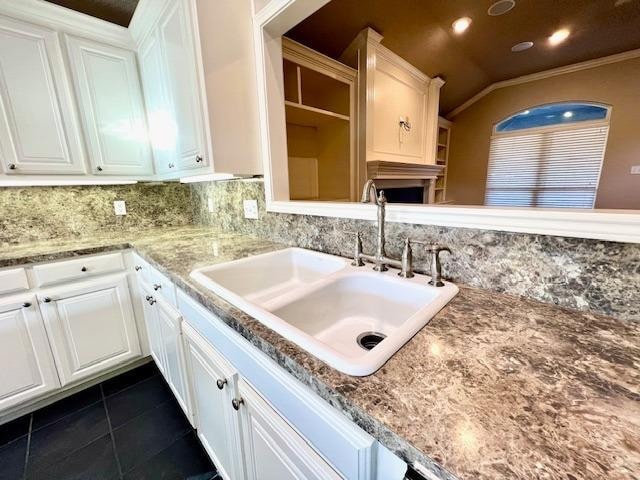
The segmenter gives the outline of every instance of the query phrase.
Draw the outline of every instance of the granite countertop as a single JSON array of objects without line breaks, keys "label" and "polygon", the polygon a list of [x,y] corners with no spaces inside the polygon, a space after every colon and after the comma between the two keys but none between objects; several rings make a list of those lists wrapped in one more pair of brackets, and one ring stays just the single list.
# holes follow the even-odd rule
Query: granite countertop
[{"label": "granite countertop", "polygon": [[352,377],[338,372],[192,281],[188,273],[195,268],[284,247],[268,241],[201,227],[184,227],[135,233],[107,234],[100,238],[40,242],[6,247],[0,255],[0,267],[122,248],[130,246],[257,347],[409,463],[420,462],[444,478],[481,479],[640,479],[640,324],[582,312],[577,312],[494,292],[462,287],[458,296],[378,371],[367,377]]}]

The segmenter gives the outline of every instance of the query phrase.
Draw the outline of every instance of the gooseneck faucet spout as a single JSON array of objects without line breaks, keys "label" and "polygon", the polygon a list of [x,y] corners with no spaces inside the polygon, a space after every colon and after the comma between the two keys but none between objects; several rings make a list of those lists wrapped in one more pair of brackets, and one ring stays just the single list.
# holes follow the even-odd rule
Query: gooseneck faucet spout
[{"label": "gooseneck faucet spout", "polygon": [[377,188],[373,180],[369,179],[365,184],[363,190],[361,199],[361,203],[377,203],[376,192],[377,192]]}]

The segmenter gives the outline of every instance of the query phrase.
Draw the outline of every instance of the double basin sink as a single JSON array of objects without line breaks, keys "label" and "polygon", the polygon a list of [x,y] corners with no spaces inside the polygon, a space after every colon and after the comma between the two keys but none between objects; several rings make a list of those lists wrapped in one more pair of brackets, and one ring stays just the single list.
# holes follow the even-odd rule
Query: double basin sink
[{"label": "double basin sink", "polygon": [[365,376],[375,372],[457,294],[458,288],[450,282],[439,288],[428,285],[429,277],[417,274],[412,278],[400,278],[395,268],[383,273],[373,271],[370,266],[354,267],[348,259],[298,248],[285,249],[194,270],[190,275],[194,280],[305,350],[341,372],[355,376]]}]

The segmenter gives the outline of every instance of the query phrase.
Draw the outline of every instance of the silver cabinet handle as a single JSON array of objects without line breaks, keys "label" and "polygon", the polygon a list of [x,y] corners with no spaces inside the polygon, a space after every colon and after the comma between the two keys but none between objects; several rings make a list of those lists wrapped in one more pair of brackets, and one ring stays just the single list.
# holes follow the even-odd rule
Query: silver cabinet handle
[{"label": "silver cabinet handle", "polygon": [[87,270],[88,270],[86,266],[82,266],[81,271],[83,272],[87,272]]},{"label": "silver cabinet handle", "polygon": [[146,295],[146,299],[150,305],[152,305],[157,302],[156,301],[153,297],[148,295],[147,297]]},{"label": "silver cabinet handle", "polygon": [[140,271],[142,268],[142,266],[137,265],[134,267],[135,271]]},{"label": "silver cabinet handle", "polygon": [[203,157],[201,155],[197,155],[195,161],[196,159],[196,163],[201,163],[203,161]]},{"label": "silver cabinet handle", "polygon": [[98,168],[96,168],[98,172],[99,172],[103,171],[103,167],[99,166],[96,167]]},{"label": "silver cabinet handle", "polygon": [[49,297],[44,297],[43,300],[44,303],[49,303],[53,300]]},{"label": "silver cabinet handle", "polygon": [[173,168],[176,166],[172,163],[169,163],[168,166],[169,168]]},{"label": "silver cabinet handle", "polygon": [[12,163],[8,165],[8,168],[11,170],[15,170],[17,168],[16,164]]},{"label": "silver cabinet handle", "polygon": [[238,411],[240,407],[241,404],[244,404],[244,400],[241,398],[237,399],[235,397],[232,401],[232,405],[235,410]]},{"label": "silver cabinet handle", "polygon": [[22,308],[27,308],[31,307],[32,304],[29,302],[24,302],[22,306],[24,307]]},{"label": "silver cabinet handle", "polygon": [[157,291],[163,287],[159,284],[154,284],[153,287],[154,290]]},{"label": "silver cabinet handle", "polygon": [[218,389],[222,390],[227,383],[227,379],[217,379],[216,383],[218,388]]}]

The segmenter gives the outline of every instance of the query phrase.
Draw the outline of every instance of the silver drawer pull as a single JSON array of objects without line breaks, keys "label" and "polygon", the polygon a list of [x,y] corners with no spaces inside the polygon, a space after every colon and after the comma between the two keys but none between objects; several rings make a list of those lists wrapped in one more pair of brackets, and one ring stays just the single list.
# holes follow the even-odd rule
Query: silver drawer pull
[{"label": "silver drawer pull", "polygon": [[244,400],[242,398],[238,399],[235,399],[235,397],[232,401],[232,405],[235,410],[238,411],[240,407],[241,404],[244,404]]},{"label": "silver drawer pull", "polygon": [[222,390],[227,383],[227,379],[217,379],[216,383],[218,388],[218,389]]},{"label": "silver drawer pull", "polygon": [[163,287],[159,284],[154,284],[153,287],[154,290],[157,291]]},{"label": "silver drawer pull", "polygon": [[27,308],[31,307],[32,304],[29,302],[24,302],[22,306],[24,307],[22,308]]}]

